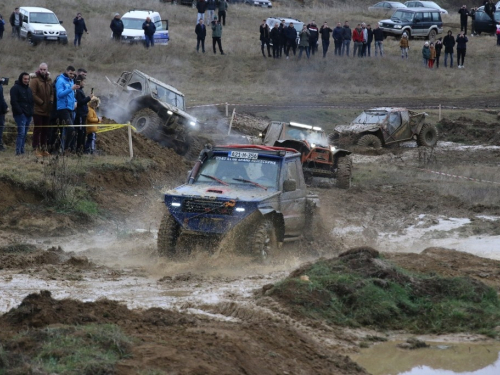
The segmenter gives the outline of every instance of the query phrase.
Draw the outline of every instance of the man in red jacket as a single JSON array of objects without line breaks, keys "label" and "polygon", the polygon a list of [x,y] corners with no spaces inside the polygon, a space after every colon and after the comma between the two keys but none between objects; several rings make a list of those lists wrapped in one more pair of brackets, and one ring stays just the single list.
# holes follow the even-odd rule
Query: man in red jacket
[{"label": "man in red jacket", "polygon": [[363,43],[363,29],[361,28],[361,24],[357,24],[357,26],[353,31],[352,37],[354,45],[353,56],[353,57],[357,55],[358,57],[362,57]]}]

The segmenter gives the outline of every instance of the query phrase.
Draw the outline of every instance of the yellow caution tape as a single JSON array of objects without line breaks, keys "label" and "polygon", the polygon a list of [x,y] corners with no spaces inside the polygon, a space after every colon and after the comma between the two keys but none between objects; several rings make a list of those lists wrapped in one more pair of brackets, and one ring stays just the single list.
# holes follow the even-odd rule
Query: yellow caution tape
[{"label": "yellow caution tape", "polygon": [[[94,127],[94,126],[98,127],[97,133],[101,133],[116,130],[125,127],[131,127],[134,131],[138,130],[130,124],[87,124],[85,125],[37,125],[36,128],[49,128],[80,127]],[[4,130],[3,134],[17,134],[17,132],[5,132]],[[26,133],[32,136],[33,132],[30,131]]]}]

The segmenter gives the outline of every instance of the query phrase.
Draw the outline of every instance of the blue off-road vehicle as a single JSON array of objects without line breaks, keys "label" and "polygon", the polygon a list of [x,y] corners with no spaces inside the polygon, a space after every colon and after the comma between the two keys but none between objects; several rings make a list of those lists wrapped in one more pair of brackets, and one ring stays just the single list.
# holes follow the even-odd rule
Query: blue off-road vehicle
[{"label": "blue off-road vehicle", "polygon": [[164,200],[167,209],[160,226],[158,236],[158,250],[160,254],[173,258],[179,256],[178,241],[182,236],[191,236],[218,241],[225,236],[233,237],[235,248],[262,261],[270,258],[284,241],[310,237],[312,233],[313,220],[319,201],[317,196],[308,193],[302,169],[301,156],[295,149],[258,145],[226,145],[228,146],[206,147],[200,154],[199,159],[189,174],[187,183],[165,193]]}]

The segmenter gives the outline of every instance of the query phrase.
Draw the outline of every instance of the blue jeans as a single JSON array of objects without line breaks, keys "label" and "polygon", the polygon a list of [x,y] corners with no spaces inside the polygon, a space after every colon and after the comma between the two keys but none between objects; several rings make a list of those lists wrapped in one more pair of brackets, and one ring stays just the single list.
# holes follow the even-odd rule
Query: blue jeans
[{"label": "blue jeans", "polygon": [[149,46],[153,47],[154,45],[154,35],[148,36],[149,35],[145,35],[145,44],[146,48],[149,48]]},{"label": "blue jeans", "polygon": [[447,64],[448,56],[450,56],[450,68],[454,67],[453,66],[453,53],[445,53],[444,64],[445,67],[447,67]]},{"label": "blue jeans", "polygon": [[327,53],[329,46],[329,42],[330,44],[329,40],[322,39],[322,45],[323,53],[323,57],[325,57]]},{"label": "blue jeans", "polygon": [[16,155],[25,154],[25,144],[27,132],[31,121],[32,117],[28,117],[23,114],[18,115],[13,115],[14,119],[17,125],[17,133],[18,131],[16,142]]},{"label": "blue jeans", "polygon": [[346,56],[349,56],[350,48],[350,40],[344,40],[342,45],[342,49],[341,54],[343,56],[345,51]]},{"label": "blue jeans", "polygon": [[87,134],[87,137],[85,145],[85,153],[92,154],[93,154],[96,148],[95,149],[96,138],[96,134],[97,133],[93,132],[89,134]]},{"label": "blue jeans", "polygon": [[380,52],[380,56],[383,56],[383,42],[381,41],[375,41],[375,56],[377,56],[377,50],[381,51]]},{"label": "blue jeans", "polygon": [[77,33],[79,34],[75,34],[74,42],[74,46],[80,46],[81,42],[82,35],[84,34],[80,33]]},{"label": "blue jeans", "polygon": [[299,52],[298,59],[300,59],[302,55],[302,52],[305,50],[307,58],[309,59],[310,55],[310,47],[308,46],[299,46]]}]

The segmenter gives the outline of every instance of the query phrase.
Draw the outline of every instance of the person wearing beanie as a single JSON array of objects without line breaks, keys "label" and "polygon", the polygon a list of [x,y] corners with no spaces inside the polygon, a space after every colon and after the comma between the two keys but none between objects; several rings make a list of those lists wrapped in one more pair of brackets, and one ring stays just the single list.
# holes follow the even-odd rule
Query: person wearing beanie
[{"label": "person wearing beanie", "polygon": [[112,36],[115,41],[120,41],[124,29],[124,25],[122,21],[119,13],[115,13],[114,17],[111,22],[110,27],[112,31]]},{"label": "person wearing beanie", "polygon": [[408,59],[409,43],[408,36],[406,32],[404,32],[400,41],[400,43],[401,55],[402,59]]},{"label": "person wearing beanie", "polygon": [[436,56],[435,46],[434,43],[431,42],[429,45],[430,53],[430,57],[428,63],[428,67],[432,69],[433,68]]},{"label": "person wearing beanie", "polygon": [[429,60],[431,55],[430,51],[429,44],[428,42],[425,42],[423,47],[422,50],[423,61],[424,67],[428,67],[429,63]]},{"label": "person wearing beanie", "polygon": [[216,53],[216,44],[218,45],[219,49],[221,55],[224,55],[221,44],[222,30],[223,25],[222,27],[220,20],[217,19],[217,16],[214,16],[214,19],[211,24],[212,33],[213,45],[213,51],[215,55]]}]

